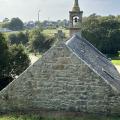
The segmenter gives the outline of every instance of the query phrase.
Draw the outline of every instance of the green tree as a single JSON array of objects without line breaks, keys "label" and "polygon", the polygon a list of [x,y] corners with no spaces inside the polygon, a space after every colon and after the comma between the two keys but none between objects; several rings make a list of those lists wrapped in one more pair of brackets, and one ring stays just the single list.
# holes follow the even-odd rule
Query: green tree
[{"label": "green tree", "polygon": [[41,22],[37,21],[36,20],[35,24],[41,32],[42,30],[43,32],[43,24]]},{"label": "green tree", "polygon": [[1,27],[4,28],[9,28],[9,19],[8,18],[4,18],[2,24],[1,22]]},{"label": "green tree", "polygon": [[3,22],[1,25],[2,28],[9,28],[9,22]]},{"label": "green tree", "polygon": [[9,58],[10,58],[8,44],[7,46],[7,41],[5,39],[4,35],[0,33],[0,90],[2,90],[12,79],[9,73],[10,73],[11,69],[10,68],[10,64],[9,61],[10,63]]},{"label": "green tree", "polygon": [[15,31],[23,30],[24,27],[24,23],[22,22],[23,21],[18,18],[12,18],[9,24],[9,29]]},{"label": "green tree", "polygon": [[8,40],[11,45],[16,44],[16,45],[21,44],[26,45],[28,42],[28,37],[27,33],[19,32],[17,35],[16,33],[10,34],[8,36]]},{"label": "green tree", "polygon": [[8,37],[8,41],[11,45],[14,44],[19,44],[19,42],[16,34],[12,33],[14,34],[9,34]]},{"label": "green tree", "polygon": [[109,37],[109,42],[108,46],[109,44],[109,50],[108,48],[109,52],[108,50],[107,53],[116,54],[118,50],[119,52],[120,50],[120,29],[115,29],[111,31],[110,30]]},{"label": "green tree", "polygon": [[9,22],[9,18],[4,18],[3,21],[5,23]]},{"label": "green tree", "polygon": [[120,33],[119,31],[120,27],[120,21],[118,21],[118,19],[114,16],[103,17],[92,15],[93,16],[89,16],[85,22],[83,22],[82,29],[82,36],[83,36],[88,40],[96,47],[102,52],[105,54],[117,54],[117,53],[120,49],[120,37],[119,39]]},{"label": "green tree", "polygon": [[7,41],[6,41],[4,36],[2,36],[4,35],[0,33],[0,78],[2,78],[9,75],[9,70],[10,72],[9,67],[9,49],[7,43]]},{"label": "green tree", "polygon": [[17,37],[20,45],[21,44],[26,45],[28,42],[28,35],[26,33],[20,32],[17,34]]},{"label": "green tree", "polygon": [[25,51],[25,47],[24,49],[23,45],[14,45],[9,47],[7,44],[7,42],[3,34],[0,33],[0,90],[1,90],[7,85],[17,76],[23,72],[30,64],[30,60],[29,57]]},{"label": "green tree", "polygon": [[23,45],[21,44],[22,45],[17,45],[19,46],[15,45],[11,46],[10,49],[11,58],[10,59],[11,73],[12,76],[14,77],[19,75],[25,70],[27,69],[25,68],[28,68],[30,64],[30,60],[28,55],[25,51],[25,49]]},{"label": "green tree", "polygon": [[30,46],[32,51],[37,52],[43,52],[49,49],[54,41],[54,38],[49,38],[45,36],[41,33],[41,30],[37,29],[36,29],[32,31],[29,36],[30,40]]}]

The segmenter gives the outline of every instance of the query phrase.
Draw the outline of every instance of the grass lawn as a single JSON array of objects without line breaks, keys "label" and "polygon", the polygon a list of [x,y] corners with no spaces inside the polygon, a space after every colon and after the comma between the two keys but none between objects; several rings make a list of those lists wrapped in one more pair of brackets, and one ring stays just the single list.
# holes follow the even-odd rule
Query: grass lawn
[{"label": "grass lawn", "polygon": [[[61,30],[59,29],[45,29],[45,31],[44,29],[42,33],[46,35],[51,36],[51,37],[55,35],[54,34],[58,32],[58,30]],[[4,33],[7,38],[10,34],[18,34],[20,32],[25,32],[27,30],[22,30],[24,31],[20,31],[6,32]],[[70,36],[69,35],[69,30],[63,29],[61,29],[65,34],[66,37]]]},{"label": "grass lawn", "polygon": [[115,65],[120,65],[120,60],[112,60],[112,63]]},{"label": "grass lawn", "polygon": [[[45,29],[47,30],[43,30],[43,32],[45,35],[54,36],[55,32],[56,34],[58,30],[56,29]],[[69,35],[69,30],[63,29],[62,30],[65,34],[67,38]]]},{"label": "grass lawn", "polygon": [[96,116],[89,116],[91,115],[84,116],[86,115],[79,117],[61,117],[63,116],[59,117],[41,117],[37,115],[2,115],[4,116],[0,116],[0,120],[120,120],[120,117],[110,117]]},{"label": "grass lawn", "polygon": [[[67,37],[69,34],[69,30],[63,29],[47,29],[43,30],[43,33],[46,35],[52,36],[56,33],[57,33],[58,30],[62,30],[65,34]],[[27,30],[21,30],[23,31],[19,31],[5,32],[4,34],[8,35],[11,34],[16,34],[20,32],[25,32]],[[29,30],[30,31],[33,29]]]}]

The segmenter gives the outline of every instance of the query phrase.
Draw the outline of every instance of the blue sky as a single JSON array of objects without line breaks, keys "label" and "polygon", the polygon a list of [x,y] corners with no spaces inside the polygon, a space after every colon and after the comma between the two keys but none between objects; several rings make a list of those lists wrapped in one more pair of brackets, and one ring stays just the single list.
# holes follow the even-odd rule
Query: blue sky
[{"label": "blue sky", "polygon": [[[68,11],[72,9],[73,3],[74,0],[0,0],[0,20],[1,20],[6,17],[10,18],[14,17],[18,17],[22,19],[23,21],[36,20],[37,20],[37,13],[39,9],[41,10],[40,15],[40,19],[43,20],[54,20],[63,19],[67,19],[69,18],[68,13]],[[119,15],[120,13],[120,0],[79,0],[80,9],[84,11],[84,16],[87,16],[93,13],[96,13],[100,15]]]}]

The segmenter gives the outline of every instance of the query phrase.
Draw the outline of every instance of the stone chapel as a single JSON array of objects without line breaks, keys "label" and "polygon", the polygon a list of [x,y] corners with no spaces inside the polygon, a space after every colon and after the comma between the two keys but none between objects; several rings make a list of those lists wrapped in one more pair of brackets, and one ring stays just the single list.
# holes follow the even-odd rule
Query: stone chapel
[{"label": "stone chapel", "polygon": [[83,13],[80,9],[78,4],[78,0],[75,0],[75,3],[73,9],[70,13],[70,38],[65,42],[61,40],[56,42],[56,44],[51,48],[36,62],[32,65],[26,70],[16,79],[0,92],[0,112],[14,112],[21,111],[19,112],[27,111],[25,112],[32,111],[36,112],[44,111],[44,113],[53,111],[54,112],[64,113],[68,112],[77,113],[112,114],[116,114],[120,115],[120,75],[117,70],[114,66],[109,59],[83,37],[76,34],[81,30],[76,24],[82,22],[82,13]]}]

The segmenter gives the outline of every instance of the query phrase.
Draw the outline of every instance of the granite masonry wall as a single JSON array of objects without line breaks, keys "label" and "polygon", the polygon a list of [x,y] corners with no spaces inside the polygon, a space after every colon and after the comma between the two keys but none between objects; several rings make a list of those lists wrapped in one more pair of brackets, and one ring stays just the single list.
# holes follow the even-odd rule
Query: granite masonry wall
[{"label": "granite masonry wall", "polygon": [[3,90],[0,93],[0,111],[4,111],[31,110],[43,110],[41,109],[47,110],[66,111],[94,113],[116,114],[114,113],[120,114],[120,96],[117,92],[113,90],[111,86],[108,84],[92,70],[79,58],[72,52],[70,51],[64,43],[58,43],[57,45],[52,48],[46,53],[45,53],[41,59],[31,66],[15,80]]}]

